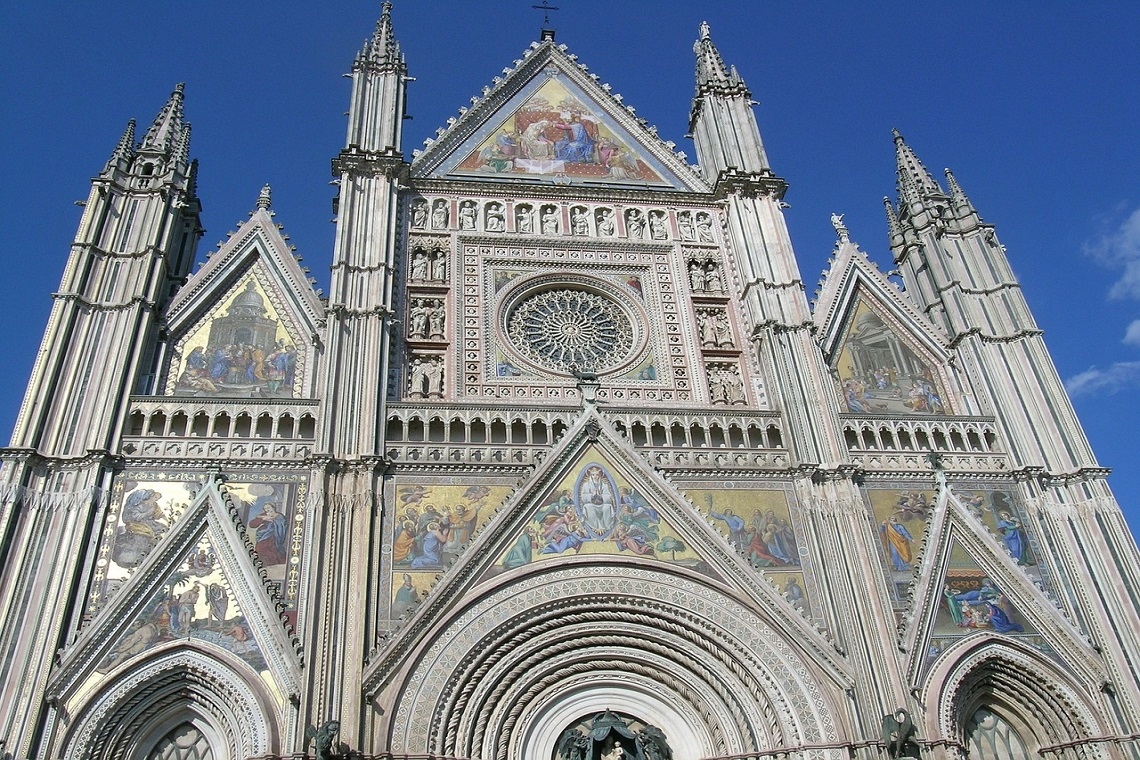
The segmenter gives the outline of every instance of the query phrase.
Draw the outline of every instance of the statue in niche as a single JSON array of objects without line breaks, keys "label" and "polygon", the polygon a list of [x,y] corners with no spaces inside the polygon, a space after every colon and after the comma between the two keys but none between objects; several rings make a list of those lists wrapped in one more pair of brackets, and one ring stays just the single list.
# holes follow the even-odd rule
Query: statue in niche
[{"label": "statue in niche", "polygon": [[426,227],[428,214],[427,209],[427,202],[422,199],[417,199],[412,207],[412,220],[411,224],[414,229],[423,229]]},{"label": "statue in niche", "polygon": [[430,337],[434,339],[438,338],[442,339],[444,335],[445,310],[442,301],[436,300],[433,304],[428,313],[429,333]]},{"label": "statue in niche", "polygon": [[688,267],[690,284],[691,289],[695,292],[703,292],[705,289],[705,273],[700,261],[694,259],[689,261]]},{"label": "statue in niche", "polygon": [[503,213],[501,204],[497,203],[491,203],[487,205],[485,215],[485,226],[487,231],[492,232],[503,232],[505,229],[505,219]]},{"label": "statue in niche", "polygon": [[447,252],[444,250],[437,250],[434,254],[431,260],[431,280],[441,282],[446,280],[446,272]]},{"label": "statue in niche", "polygon": [[720,274],[720,267],[718,263],[714,261],[708,261],[705,266],[705,285],[704,289],[709,292],[723,292],[723,287]]},{"label": "statue in niche", "polygon": [[421,299],[414,300],[409,310],[409,337],[422,339],[426,337],[428,325],[428,308]]},{"label": "statue in niche", "polygon": [[553,206],[545,206],[542,211],[541,226],[542,234],[547,235],[556,235],[559,231],[559,222],[557,209]]},{"label": "statue in niche", "polygon": [[415,358],[412,362],[409,368],[409,396],[413,398],[422,398],[426,395],[427,379],[427,368],[424,361],[419,358]]},{"label": "statue in niche", "polygon": [[433,203],[432,220],[432,229],[447,229],[449,222],[449,211],[447,201],[443,199],[438,199]]},{"label": "statue in niche", "polygon": [[717,342],[716,318],[714,313],[710,311],[700,311],[698,314],[698,321],[701,343],[703,347],[717,347]]},{"label": "statue in niche", "polygon": [[432,359],[425,365],[424,372],[426,384],[427,396],[431,398],[441,398],[443,395],[443,384],[444,370],[442,360],[437,357]]},{"label": "statue in niche", "polygon": [[713,328],[715,336],[715,345],[719,347],[730,347],[733,345],[730,322],[727,316],[724,312],[719,312],[714,315],[714,324]]},{"label": "statue in niche", "polygon": [[459,220],[459,226],[461,230],[472,231],[476,229],[476,226],[478,213],[475,202],[469,200],[461,203],[458,214]]},{"label": "statue in niche", "polygon": [[589,236],[589,225],[588,214],[585,208],[580,207],[576,207],[571,210],[571,218],[573,234],[584,236]]},{"label": "statue in niche", "polygon": [[678,229],[682,240],[687,241],[692,241],[696,239],[696,235],[692,216],[692,212],[684,211],[677,214]]},{"label": "statue in niche", "polygon": [[418,248],[413,251],[410,279],[415,280],[423,280],[427,278],[428,270],[428,254],[423,248]]},{"label": "statue in niche", "polygon": [[516,214],[516,231],[523,234],[533,234],[534,229],[533,214],[530,206],[522,205],[516,207],[515,216]]},{"label": "statue in niche", "polygon": [[630,239],[644,239],[645,235],[645,218],[640,209],[629,209],[626,213],[626,220],[627,234]]},{"label": "statue in niche", "polygon": [[598,236],[613,236],[615,232],[614,212],[608,208],[601,208],[596,213],[596,225]]},{"label": "statue in niche", "polygon": [[673,754],[664,733],[656,727],[646,723],[636,728],[637,721],[633,718],[628,720],[608,710],[592,719],[565,730],[556,743],[555,749],[558,760],[672,760]]},{"label": "statue in niche", "polygon": [[650,213],[649,218],[649,225],[652,239],[657,240],[665,240],[669,238],[666,222],[666,216],[664,211],[655,211]]},{"label": "statue in niche", "polygon": [[695,226],[697,237],[700,242],[709,243],[715,242],[712,226],[712,219],[709,213],[705,212],[699,212],[696,216]]}]

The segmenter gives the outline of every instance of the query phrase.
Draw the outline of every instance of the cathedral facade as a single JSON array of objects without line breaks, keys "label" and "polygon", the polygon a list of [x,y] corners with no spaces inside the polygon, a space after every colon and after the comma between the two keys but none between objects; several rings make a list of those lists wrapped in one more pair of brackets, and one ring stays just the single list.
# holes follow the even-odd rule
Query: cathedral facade
[{"label": "cathedral facade", "polygon": [[744,79],[723,61],[706,24],[699,27],[690,129],[698,165],[690,165],[547,31],[419,151],[406,151],[401,139],[407,71],[386,3],[374,33],[354,60],[346,147],[334,158],[336,231],[328,296],[315,291],[262,190],[247,221],[193,272],[202,227],[181,84],[139,140],[132,121],[93,184],[9,447],[0,450],[0,757],[11,758],[235,759],[333,756],[502,760],[845,758],[1140,758],[1140,558],[1081,427],[997,237],[951,174],[935,180],[897,131],[898,200],[884,202],[891,250],[903,288],[875,267],[835,215],[836,249],[819,292],[809,301],[783,217],[785,182],[768,162]]}]

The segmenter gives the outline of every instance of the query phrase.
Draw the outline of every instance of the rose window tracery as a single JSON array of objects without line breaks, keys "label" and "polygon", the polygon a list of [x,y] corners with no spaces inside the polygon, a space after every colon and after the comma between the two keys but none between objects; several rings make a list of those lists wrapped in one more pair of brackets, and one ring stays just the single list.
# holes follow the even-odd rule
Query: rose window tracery
[{"label": "rose window tracery", "polygon": [[515,303],[506,320],[507,337],[512,347],[532,363],[557,372],[602,371],[615,366],[628,359],[635,346],[635,331],[629,315],[615,301],[603,295],[582,289],[560,288],[531,293]]}]

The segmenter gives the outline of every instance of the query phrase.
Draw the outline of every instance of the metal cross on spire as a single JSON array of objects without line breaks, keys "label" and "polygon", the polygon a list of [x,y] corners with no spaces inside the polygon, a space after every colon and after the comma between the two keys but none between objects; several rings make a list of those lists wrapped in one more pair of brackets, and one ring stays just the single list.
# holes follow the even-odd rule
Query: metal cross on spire
[{"label": "metal cross on spire", "polygon": [[549,5],[548,0],[543,0],[542,4],[531,7],[537,10],[542,10],[544,14],[543,26],[541,30],[541,41],[554,40],[555,36],[555,31],[550,24],[549,12],[559,10],[558,7]]}]

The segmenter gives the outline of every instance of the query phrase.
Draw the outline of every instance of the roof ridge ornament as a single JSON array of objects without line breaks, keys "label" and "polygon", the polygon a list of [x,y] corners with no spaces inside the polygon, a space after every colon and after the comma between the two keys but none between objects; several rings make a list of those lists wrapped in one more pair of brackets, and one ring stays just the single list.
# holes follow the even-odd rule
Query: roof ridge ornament
[{"label": "roof ridge ornament", "polygon": [[555,31],[550,23],[549,11],[559,11],[558,7],[549,5],[548,0],[544,0],[540,5],[532,5],[532,9],[542,10],[544,14],[543,25],[540,32],[540,41],[554,41],[555,37]]}]

